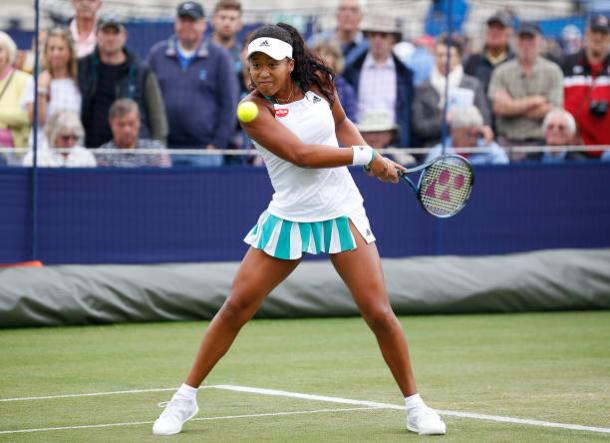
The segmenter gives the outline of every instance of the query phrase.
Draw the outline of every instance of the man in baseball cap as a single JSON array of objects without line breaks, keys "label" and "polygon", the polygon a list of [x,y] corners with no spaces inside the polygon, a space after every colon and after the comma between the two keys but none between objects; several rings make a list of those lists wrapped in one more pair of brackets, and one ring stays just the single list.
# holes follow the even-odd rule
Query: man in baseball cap
[{"label": "man in baseball cap", "polygon": [[[173,149],[186,149],[205,150],[224,149],[228,147],[236,125],[235,109],[238,97],[238,83],[234,71],[234,64],[229,53],[223,48],[205,36],[207,25],[203,6],[197,1],[185,1],[177,7],[174,25],[175,35],[164,41],[159,42],[152,47],[147,60],[154,73],[158,76],[169,123],[168,148]],[[175,166],[217,166],[223,163],[223,155],[187,155],[173,154],[172,161]]]},{"label": "man in baseball cap", "polygon": [[[564,106],[575,118],[580,136],[586,145],[606,145],[610,143],[610,115],[610,21],[608,17],[598,14],[590,17],[585,30],[585,47],[577,53],[566,57],[562,66],[565,78],[564,85],[564,93],[565,97]],[[597,158],[603,152],[599,150],[590,150],[585,153],[590,157]]]},{"label": "man in baseball cap", "polygon": [[181,3],[178,7],[177,12],[177,17],[189,17],[195,20],[199,20],[204,18],[205,16],[203,8],[201,4],[197,2],[191,1]]},{"label": "man in baseball cap", "polygon": [[486,22],[485,42],[483,50],[477,53],[472,54],[464,61],[464,72],[469,75],[478,78],[482,84],[484,91],[487,92],[490,79],[494,70],[499,66],[514,57],[514,55],[509,44],[512,34],[512,28],[513,16],[508,12],[504,10],[499,10],[489,17]]}]

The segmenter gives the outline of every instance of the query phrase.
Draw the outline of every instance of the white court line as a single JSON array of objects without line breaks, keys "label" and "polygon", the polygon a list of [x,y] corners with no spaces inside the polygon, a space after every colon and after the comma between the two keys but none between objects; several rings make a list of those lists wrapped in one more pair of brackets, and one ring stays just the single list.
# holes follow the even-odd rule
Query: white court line
[{"label": "white court line", "polygon": [[[204,385],[200,389],[208,389],[212,388],[274,396],[286,397],[334,403],[366,406],[374,408],[404,410],[404,406],[392,404],[317,395],[277,390],[229,385]],[[579,431],[586,431],[602,433],[610,433],[610,428],[597,427],[574,424],[570,424],[502,416],[446,410],[438,410],[442,415],[491,421],[545,427],[558,428]],[[30,400],[110,395],[149,392],[159,392],[175,390],[177,388],[161,388],[157,389],[147,389],[80,394],[72,394],[38,397],[28,397],[0,399],[0,402]],[[91,425],[99,427],[99,425]]]},{"label": "white court line", "polygon": [[[346,412],[358,411],[374,409],[381,409],[377,407],[360,407],[358,408],[324,409],[270,413],[225,416],[211,417],[201,417],[192,419],[189,421],[204,421],[230,419],[250,418],[279,416],[302,415],[306,414]],[[143,421],[139,422],[132,422],[86,425],[70,426],[60,427],[40,428],[0,431],[0,435],[3,434],[29,433],[49,431],[75,430],[80,429],[103,428],[153,424],[153,421]]]},{"label": "white court line", "polygon": [[[405,406],[369,401],[364,401],[334,397],[298,393],[278,390],[226,385],[216,385],[215,388],[224,389],[241,392],[247,392],[265,395],[287,397],[336,403],[356,405],[362,405],[387,409],[395,409],[404,410]],[[436,410],[442,415],[491,421],[545,427],[559,428],[580,431],[587,431],[603,433],[610,433],[610,428],[597,427],[574,424],[568,424],[529,419],[474,413],[445,410]]]},{"label": "white court line", "polygon": [[[51,395],[47,396],[30,397],[26,397],[8,398],[0,399],[0,402],[29,401],[34,400],[56,399],[65,398],[81,397],[94,396],[102,396],[122,394],[142,393],[151,392],[155,392],[174,391],[178,388],[154,388],[150,389],[141,389],[117,391],[101,392],[90,393],[72,394]],[[210,386],[204,386],[206,387],[212,387]],[[203,386],[200,388],[205,388]]]}]

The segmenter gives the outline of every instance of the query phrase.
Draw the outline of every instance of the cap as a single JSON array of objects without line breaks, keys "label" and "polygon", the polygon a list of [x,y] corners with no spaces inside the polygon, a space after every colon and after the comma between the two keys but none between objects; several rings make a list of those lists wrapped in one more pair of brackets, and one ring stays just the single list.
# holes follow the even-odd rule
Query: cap
[{"label": "cap", "polygon": [[360,122],[357,126],[360,132],[372,132],[391,131],[397,129],[397,125],[392,121],[390,116],[388,112],[384,111],[378,111],[373,110],[366,112]]},{"label": "cap", "polygon": [[402,34],[401,23],[398,18],[391,16],[373,15],[366,18],[362,28],[362,33],[375,32],[381,32],[396,35],[399,42],[402,38]]},{"label": "cap", "polygon": [[488,26],[494,23],[498,23],[504,27],[512,27],[512,21],[513,17],[508,11],[500,10],[493,14],[492,16],[488,18],[487,22],[486,22]]},{"label": "cap", "polygon": [[588,24],[588,28],[592,31],[597,31],[605,33],[610,33],[610,25],[608,17],[601,15],[593,15],[589,20]]},{"label": "cap", "polygon": [[530,22],[523,22],[520,26],[517,33],[520,36],[524,35],[535,36],[541,34],[540,26],[536,23]]},{"label": "cap", "polygon": [[292,58],[293,49],[291,44],[278,39],[269,37],[263,37],[253,40],[248,46],[248,58],[255,52],[261,52],[266,54],[272,58],[279,61],[288,58]]},{"label": "cap", "polygon": [[114,27],[118,30],[121,31],[125,30],[124,21],[118,13],[114,12],[108,12],[100,17],[97,22],[97,30],[101,30],[110,27]]},{"label": "cap", "polygon": [[203,6],[199,3],[192,1],[182,2],[178,7],[177,12],[177,17],[190,17],[196,20],[201,19],[205,17]]}]

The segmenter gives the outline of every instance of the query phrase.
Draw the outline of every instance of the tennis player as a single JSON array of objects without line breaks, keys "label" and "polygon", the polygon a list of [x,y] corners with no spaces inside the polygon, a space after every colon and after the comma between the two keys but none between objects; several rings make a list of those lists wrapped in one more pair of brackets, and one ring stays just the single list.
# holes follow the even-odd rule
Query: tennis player
[{"label": "tennis player", "polygon": [[246,99],[258,104],[259,114],[253,121],[241,124],[262,155],[275,191],[271,203],[245,238],[250,247],[239,268],[229,296],[210,324],[185,382],[174,395],[153,426],[153,434],[168,435],[179,433],[184,423],[198,413],[196,397],[198,387],[231,345],[241,328],[255,313],[265,297],[297,267],[304,253],[328,253],[335,268],[349,289],[364,319],[375,334],[383,356],[406,400],[407,429],[420,434],[445,434],[445,424],[436,412],[427,406],[417,392],[406,343],[401,326],[391,308],[384,284],[384,278],[375,241],[363,205],[363,199],[346,166],[351,165],[369,166],[370,174],[386,182],[398,183],[397,170],[403,167],[377,153],[367,145],[356,128],[346,116],[337,97],[332,72],[305,45],[297,30],[285,24],[263,26],[255,31],[248,46],[249,71],[255,89]]}]

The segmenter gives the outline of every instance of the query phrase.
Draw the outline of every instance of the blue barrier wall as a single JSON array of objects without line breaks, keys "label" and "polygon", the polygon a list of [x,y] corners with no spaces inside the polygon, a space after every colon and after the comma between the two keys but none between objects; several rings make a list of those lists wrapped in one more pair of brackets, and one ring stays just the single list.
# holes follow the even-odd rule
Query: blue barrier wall
[{"label": "blue barrier wall", "polygon": [[[121,169],[40,169],[37,220],[37,258],[48,264],[71,263],[140,263],[239,260],[247,248],[241,240],[270,200],[272,189],[264,168],[229,167],[214,169],[171,169],[165,170]],[[423,213],[407,186],[383,184],[354,169],[353,174],[365,200],[365,205],[383,257],[446,254],[468,255],[495,254],[553,248],[610,247],[610,164],[523,165],[498,167],[476,167],[476,183],[470,203],[465,210],[453,219],[440,221]],[[0,168],[0,264],[31,259],[32,229],[31,170],[23,168]]]}]

